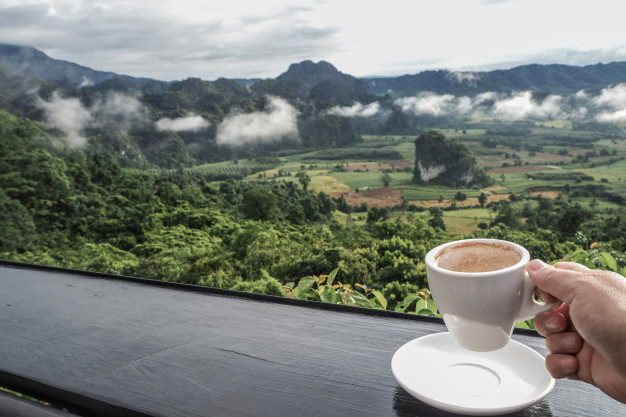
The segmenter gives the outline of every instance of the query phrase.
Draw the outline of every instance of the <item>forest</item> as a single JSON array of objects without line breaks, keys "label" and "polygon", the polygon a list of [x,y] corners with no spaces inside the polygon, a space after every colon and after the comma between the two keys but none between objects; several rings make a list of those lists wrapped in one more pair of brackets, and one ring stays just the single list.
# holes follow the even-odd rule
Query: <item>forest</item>
[{"label": "forest", "polygon": [[[208,170],[170,172],[122,167],[115,159],[58,145],[35,123],[0,110],[0,256],[6,259],[283,296],[320,297],[297,289],[300,282],[314,284],[310,277],[320,278],[333,272],[334,287],[367,296],[372,307],[395,309],[404,300],[429,290],[423,260],[428,249],[450,240],[475,236],[505,239],[523,244],[534,256],[550,262],[584,253],[587,258],[599,260],[598,253],[609,253],[624,268],[626,225],[623,209],[598,210],[599,202],[609,194],[601,187],[585,187],[585,176],[561,173],[533,175],[550,183],[567,181],[570,194],[592,196],[588,204],[568,198],[544,198],[541,194],[511,193],[503,200],[488,202],[481,191],[473,207],[493,213],[488,221],[479,222],[471,233],[455,233],[447,230],[444,214],[463,211],[460,206],[479,191],[475,189],[456,190],[437,207],[426,208],[408,199],[396,206],[380,207],[348,204],[345,197],[315,190],[320,161],[315,165],[296,164],[217,182]],[[280,164],[280,158],[263,158],[257,160],[232,162],[231,166],[249,165],[268,168]],[[412,172],[388,170],[388,181],[395,182],[399,175],[412,176]],[[332,162],[331,170],[344,175],[347,164]],[[362,171],[355,174],[381,176],[382,171],[377,173]]]}]

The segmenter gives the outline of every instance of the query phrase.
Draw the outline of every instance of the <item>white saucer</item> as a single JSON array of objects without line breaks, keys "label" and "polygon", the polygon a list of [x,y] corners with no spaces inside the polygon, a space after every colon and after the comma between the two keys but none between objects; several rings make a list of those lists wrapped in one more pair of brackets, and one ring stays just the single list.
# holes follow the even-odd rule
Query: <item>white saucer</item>
[{"label": "white saucer", "polygon": [[408,393],[427,404],[450,412],[469,415],[496,415],[514,412],[528,407],[544,398],[553,389],[555,381],[545,369],[544,358],[529,347],[512,340],[504,348],[490,352],[474,352],[463,349],[454,341],[449,333],[438,333],[414,339],[398,349],[392,358],[391,365],[393,374],[398,382]]}]

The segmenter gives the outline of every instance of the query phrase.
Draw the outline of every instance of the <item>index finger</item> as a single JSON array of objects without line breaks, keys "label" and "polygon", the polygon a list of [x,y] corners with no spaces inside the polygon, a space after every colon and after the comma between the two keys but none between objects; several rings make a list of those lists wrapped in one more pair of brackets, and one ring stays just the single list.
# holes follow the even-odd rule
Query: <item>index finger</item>
[{"label": "index finger", "polygon": [[558,308],[540,313],[534,318],[534,324],[536,329],[539,334],[545,337],[551,334],[561,332],[570,329],[569,308],[566,304],[561,304]]}]

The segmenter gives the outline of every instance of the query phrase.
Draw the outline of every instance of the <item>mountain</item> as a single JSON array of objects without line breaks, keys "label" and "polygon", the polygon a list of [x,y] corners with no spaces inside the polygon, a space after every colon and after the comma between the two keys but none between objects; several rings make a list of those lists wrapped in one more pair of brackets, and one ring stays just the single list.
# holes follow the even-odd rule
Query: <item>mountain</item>
[{"label": "mountain", "polygon": [[[307,60],[291,64],[288,70],[274,79],[233,80],[252,89],[257,94],[269,94],[291,99],[318,101],[318,108],[339,105],[350,105],[354,100],[364,104],[377,101],[388,94],[395,98],[413,96],[425,91],[441,94],[474,95],[489,91],[503,93],[526,91],[561,94],[571,94],[583,90],[599,90],[608,86],[626,82],[626,62],[616,62],[583,66],[573,66],[556,64],[548,65],[531,64],[510,69],[478,72],[464,71],[433,70],[395,77],[383,77],[359,78],[340,72],[330,63],[323,61],[316,63]],[[0,63],[17,74],[26,75],[46,81],[67,82],[80,86],[88,85],[95,86],[100,90],[127,91],[131,89],[139,89],[145,91],[165,91],[171,83],[147,78],[141,78],[96,70],[70,62],[51,58],[43,52],[33,47],[7,44],[0,44]]]},{"label": "mountain", "polygon": [[548,92],[558,94],[572,94],[582,90],[598,90],[612,85],[626,82],[626,62],[614,62],[607,64],[598,64],[579,67],[558,64],[546,65],[533,64],[521,66],[506,70],[497,70],[485,72],[456,72],[444,70],[426,71],[417,74],[386,78],[369,78],[367,81],[372,93],[379,95],[389,93],[396,97],[414,96],[423,91],[428,91],[440,94],[473,95],[489,91],[504,93],[519,91]]},{"label": "mountain", "polygon": [[458,184],[468,185],[476,175],[476,163],[474,159],[466,145],[459,142],[448,139],[441,133],[436,131],[428,131],[421,134],[415,141],[416,156],[413,182],[420,184],[430,183],[433,184],[440,184],[454,187]]},{"label": "mountain", "polygon": [[[362,79],[341,72],[330,63],[306,61],[290,65],[286,72],[273,79],[253,80],[225,79],[210,81],[194,78],[173,82],[134,77],[96,70],[70,62],[54,59],[32,47],[0,44],[0,109],[39,122],[55,136],[77,139],[70,146],[85,146],[87,151],[121,159],[129,166],[157,166],[171,168],[221,160],[265,156],[291,148],[323,149],[359,143],[362,134],[418,135],[426,130],[454,124],[455,128],[465,128],[466,120],[454,118],[453,113],[437,114],[420,113],[405,109],[403,102],[410,104],[422,92],[471,96],[484,92],[509,93],[515,91],[532,91],[534,101],[540,102],[551,93],[564,94],[587,90],[592,95],[609,86],[626,82],[626,61],[580,67],[561,65],[528,65],[506,70],[475,72],[428,71],[399,77]],[[466,166],[445,168],[455,178],[432,178],[436,181],[477,181],[477,174]],[[431,181],[430,176],[444,165],[437,163],[434,168],[427,164],[434,154],[428,151],[416,180]],[[456,154],[462,151],[451,147],[446,153]],[[480,105],[486,108],[495,104],[486,102]],[[277,125],[290,128],[274,130]]]},{"label": "mountain", "polygon": [[[327,114],[319,109],[338,104],[351,106],[359,90],[368,92],[367,84],[353,77],[341,74],[330,64],[314,65],[308,76],[318,77],[321,82],[302,80],[298,73],[292,80],[288,71],[283,79],[246,82],[221,78],[212,82],[193,77],[169,83],[99,71],[72,63],[53,59],[34,48],[0,44],[0,107],[16,115],[47,124],[46,129],[62,126],[55,134],[78,140],[70,145],[84,147],[88,153],[105,154],[129,166],[156,166],[170,168],[226,159],[263,156],[284,148],[303,147],[314,149],[341,146],[361,140],[353,119]],[[227,122],[233,132],[245,132],[254,138],[244,146],[218,146],[218,127]],[[284,123],[286,118],[297,130],[298,141],[286,133],[272,133],[272,124]],[[282,98],[278,105],[268,94]],[[191,128],[184,123],[195,123]]]},{"label": "mountain", "polygon": [[363,103],[372,103],[380,98],[372,94],[367,81],[355,77],[338,71],[333,65],[323,60],[317,63],[307,60],[299,63],[291,64],[288,70],[273,80],[264,80],[255,84],[253,88],[256,92],[306,100],[314,100],[323,106],[346,105],[351,105],[353,100]]},{"label": "mountain", "polygon": [[17,96],[23,92],[38,87],[40,82],[39,80],[35,78],[17,74],[7,66],[0,60],[0,87],[0,99],[5,98],[12,98]]},{"label": "mountain", "polygon": [[105,72],[96,70],[70,62],[51,58],[43,52],[33,47],[8,44],[0,44],[0,62],[10,69],[17,73],[23,73],[40,79],[46,81],[68,81],[71,83],[79,85],[95,85],[115,78],[124,80],[136,87],[159,84],[163,82],[147,78],[140,78],[117,74],[112,72]]},{"label": "mountain", "polygon": [[358,79],[350,75],[345,74],[339,71],[331,64],[325,61],[315,63],[309,60],[298,63],[291,64],[288,70],[284,73],[278,76],[276,80],[287,81],[298,81],[309,87],[312,87],[322,82],[327,81],[340,85],[352,86],[358,83]]}]

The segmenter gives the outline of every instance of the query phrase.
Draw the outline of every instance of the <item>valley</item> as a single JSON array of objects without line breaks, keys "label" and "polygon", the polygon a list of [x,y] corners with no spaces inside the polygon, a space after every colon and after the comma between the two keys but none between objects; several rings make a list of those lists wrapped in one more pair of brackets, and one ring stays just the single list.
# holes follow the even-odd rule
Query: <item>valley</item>
[{"label": "valley", "polygon": [[[349,206],[356,208],[371,207],[390,210],[390,219],[402,219],[409,211],[418,212],[427,219],[430,206],[443,208],[446,228],[451,233],[471,233],[477,230],[479,223],[494,220],[493,203],[508,201],[521,210],[526,199],[540,196],[550,199],[560,198],[579,203],[590,210],[618,210],[622,205],[617,201],[608,201],[589,191],[600,188],[620,196],[626,196],[626,136],[612,135],[603,137],[601,132],[573,132],[571,124],[554,121],[549,129],[542,123],[533,124],[524,137],[487,134],[487,129],[463,130],[441,129],[445,135],[468,146],[480,167],[493,179],[493,184],[483,188],[453,188],[435,185],[418,185],[412,182],[415,157],[415,136],[365,135],[357,148],[345,147],[337,150],[344,156],[340,159],[316,157],[316,152],[295,153],[277,159],[271,169],[262,170],[245,176],[247,181],[264,180],[299,183],[296,174],[305,173],[311,180],[307,187],[314,192],[322,192],[336,199],[344,198]],[[184,170],[190,174],[204,170],[225,169],[240,170],[254,161],[237,160],[204,165]],[[351,149],[357,156],[365,148],[402,156],[402,159],[350,158]],[[338,221],[364,223],[367,216],[362,211],[337,216]],[[585,139],[585,146],[570,146],[559,138],[571,136]],[[385,187],[381,179],[382,175],[390,175],[389,186]],[[486,197],[482,205],[478,199],[483,192]],[[455,198],[461,192],[466,198]]]},{"label": "valley", "polygon": [[[340,72],[329,63],[302,61],[274,79],[208,81],[196,78],[167,82],[108,74],[50,58],[30,48],[0,46],[0,258],[11,260],[252,292],[428,314],[433,314],[423,259],[428,250],[447,241],[475,237],[502,239],[522,244],[534,257],[549,262],[565,259],[622,272],[626,266],[626,118],[626,74],[623,63],[582,67],[532,65],[456,78],[447,70],[386,79],[360,79]],[[544,81],[554,76],[561,80],[550,87]],[[336,284],[322,283],[331,275]]]}]

